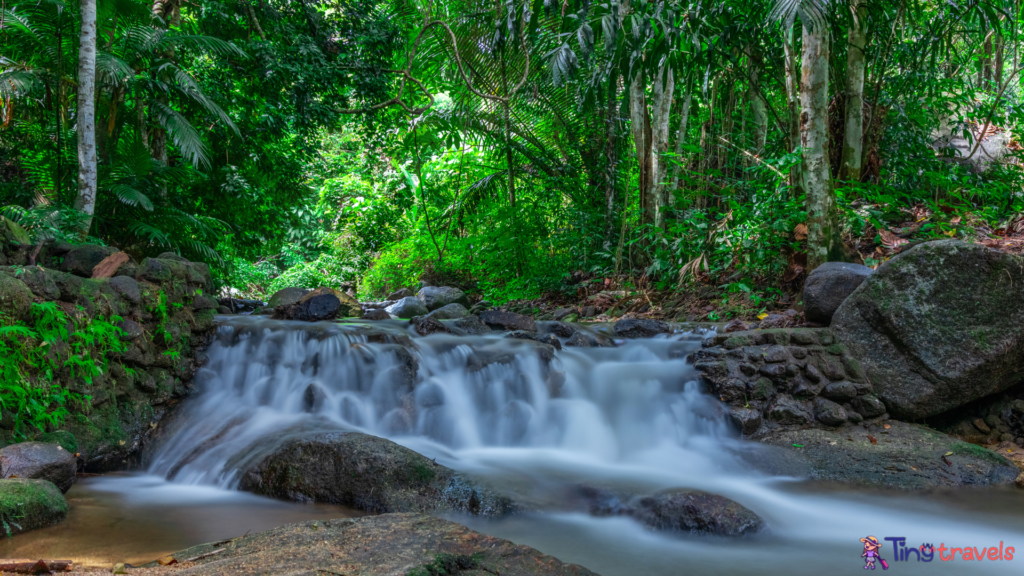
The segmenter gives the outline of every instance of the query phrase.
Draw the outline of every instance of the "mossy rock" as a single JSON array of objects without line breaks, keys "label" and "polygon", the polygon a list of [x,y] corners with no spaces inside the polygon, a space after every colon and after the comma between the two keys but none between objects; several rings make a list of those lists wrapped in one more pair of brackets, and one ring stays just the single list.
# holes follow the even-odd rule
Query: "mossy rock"
[{"label": "mossy rock", "polygon": [[33,293],[23,282],[5,274],[0,274],[0,313],[16,320],[28,321],[31,316],[30,310],[33,299]]},{"label": "mossy rock", "polygon": [[0,515],[7,531],[12,535],[57,524],[66,518],[69,508],[68,504],[61,492],[52,482],[44,480],[16,478],[0,480]]}]

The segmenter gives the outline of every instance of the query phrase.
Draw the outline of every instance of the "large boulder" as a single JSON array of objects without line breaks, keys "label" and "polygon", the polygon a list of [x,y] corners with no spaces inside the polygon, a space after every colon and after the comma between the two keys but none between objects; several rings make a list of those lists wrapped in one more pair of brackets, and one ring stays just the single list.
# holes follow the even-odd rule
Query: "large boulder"
[{"label": "large boulder", "polygon": [[62,265],[62,270],[82,277],[91,278],[94,267],[106,258],[119,251],[113,247],[88,244],[84,244],[72,248],[64,257]]},{"label": "large boulder", "polygon": [[144,567],[147,574],[190,576],[214,574],[230,574],[234,576],[254,576],[266,574],[357,574],[361,576],[391,576],[398,575],[431,576],[455,575],[474,576],[496,575],[509,576],[596,576],[593,572],[574,564],[567,564],[528,547],[476,532],[449,520],[418,514],[386,514],[374,516],[314,521],[290,524],[223,542],[201,545],[173,554],[180,561],[196,558],[195,562],[162,566],[154,562]]},{"label": "large boulder", "polygon": [[31,317],[30,310],[33,299],[33,293],[23,282],[5,274],[0,274],[0,313],[10,318],[18,320],[27,320]]},{"label": "large boulder", "polygon": [[385,309],[390,314],[396,316],[401,319],[410,319],[414,317],[426,315],[429,311],[424,303],[416,297],[405,297]]},{"label": "large boulder", "polygon": [[69,508],[67,502],[59,489],[50,480],[19,478],[0,480],[0,514],[10,530],[11,535],[60,523],[66,518]]},{"label": "large boulder", "polygon": [[1005,389],[1024,379],[1024,258],[954,239],[920,244],[884,263],[840,306],[832,321],[833,332],[860,361],[890,413],[902,419],[918,419],[933,416]]},{"label": "large boulder", "polygon": [[462,318],[468,316],[468,311],[462,304],[456,303],[451,303],[439,308],[437,308],[428,314],[429,317],[439,320],[452,320]]},{"label": "large boulder", "polygon": [[531,317],[511,312],[507,312],[498,310],[486,310],[479,314],[480,321],[492,329],[504,331],[522,330],[529,332],[536,332],[536,321]]},{"label": "large boulder", "polygon": [[429,311],[433,311],[439,308],[455,303],[465,306],[469,305],[468,299],[462,291],[456,288],[450,287],[438,287],[428,286],[419,290],[417,296],[426,306]]},{"label": "large boulder", "polygon": [[406,288],[401,288],[389,294],[384,300],[391,301],[395,301],[407,297],[415,296],[415,294],[410,290]]},{"label": "large boulder", "polygon": [[803,302],[805,318],[812,322],[828,325],[832,320],[834,314],[844,300],[848,297],[873,273],[872,269],[864,265],[840,262],[828,262],[819,266],[810,273],[805,282],[803,294]]},{"label": "large boulder", "polygon": [[307,289],[296,287],[288,287],[280,290],[272,294],[266,306],[272,309],[278,306],[285,306],[298,303],[301,298],[311,291]]},{"label": "large boulder", "polygon": [[731,500],[718,495],[686,489],[665,490],[651,496],[638,498],[632,503],[633,517],[642,523],[656,530],[707,534],[719,536],[739,536],[756,533],[764,528],[764,521],[750,510]]},{"label": "large boulder", "polygon": [[339,300],[339,304],[338,317],[354,317],[359,318],[362,314],[362,308],[358,301],[344,292],[326,287],[321,287],[306,294],[300,298],[299,303],[304,303],[319,296],[328,295],[332,295]]},{"label": "large boulder", "polygon": [[660,320],[646,319],[624,319],[616,322],[613,328],[617,336],[625,338],[650,338],[656,335],[666,333],[671,333],[672,329],[668,324]]},{"label": "large boulder", "polygon": [[242,465],[239,488],[255,493],[289,500],[338,504],[370,512],[416,512],[431,513],[456,512],[487,516],[502,516],[514,511],[515,507],[511,501],[481,488],[457,473],[411,450],[386,439],[355,432],[324,432],[281,439],[268,451],[266,441],[261,441],[264,456],[255,458],[253,462]]},{"label": "large boulder", "polygon": [[867,428],[860,426],[847,426],[834,430],[812,429],[775,429],[762,438],[765,443],[793,451],[808,462],[811,477],[830,481],[904,489],[919,489],[937,487],[981,486],[1013,484],[1019,471],[1013,464],[1001,456],[981,447],[964,442],[923,426],[890,420],[886,424]]},{"label": "large boulder", "polygon": [[49,480],[65,494],[77,478],[77,456],[57,444],[34,442],[24,442],[7,446],[0,450],[0,477],[5,478],[12,477]]}]

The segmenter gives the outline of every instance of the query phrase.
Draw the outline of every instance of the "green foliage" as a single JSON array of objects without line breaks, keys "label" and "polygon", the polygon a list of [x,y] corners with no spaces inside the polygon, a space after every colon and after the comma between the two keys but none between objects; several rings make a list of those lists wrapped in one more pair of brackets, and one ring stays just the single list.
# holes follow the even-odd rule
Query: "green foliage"
[{"label": "green foliage", "polygon": [[121,320],[116,316],[109,319],[89,318],[79,309],[78,313],[68,315],[53,302],[35,303],[31,309],[33,322],[31,326],[9,322],[0,327],[0,405],[5,417],[13,419],[13,428],[16,438],[24,438],[30,433],[25,426],[44,432],[60,425],[69,414],[68,407],[74,404],[85,406],[90,398],[71,391],[59,383],[57,374],[66,368],[71,379],[90,386],[94,377],[106,372],[109,352],[123,352],[124,346],[119,337],[121,331],[112,323]]}]

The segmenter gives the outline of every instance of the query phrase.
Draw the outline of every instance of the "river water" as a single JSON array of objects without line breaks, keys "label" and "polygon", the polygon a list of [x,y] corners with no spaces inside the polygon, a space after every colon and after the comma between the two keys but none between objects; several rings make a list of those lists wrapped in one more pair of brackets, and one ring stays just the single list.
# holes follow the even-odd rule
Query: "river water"
[{"label": "river water", "polygon": [[[565,348],[547,363],[532,343],[492,336],[440,335],[417,338],[401,323],[303,324],[248,317],[222,318],[207,365],[196,374],[198,389],[169,424],[173,431],[153,456],[147,474],[89,478],[69,491],[73,507],[68,524],[20,536],[0,546],[2,555],[69,556],[96,565],[146,560],[174,550],[298,520],[355,515],[348,509],[277,502],[234,491],[240,469],[265,454],[274,439],[318,429],[357,430],[392,439],[455,469],[487,478],[542,511],[499,520],[453,518],[482,532],[509,539],[607,575],[852,573],[863,569],[861,537],[906,537],[908,546],[1015,547],[1024,555],[1024,490],[1004,489],[939,490],[911,494],[819,485],[779,473],[784,458],[767,447],[739,439],[717,399],[702,393],[684,356],[699,347],[701,334],[681,334],[625,342],[617,348]],[[653,533],[625,517],[594,518],[560,500],[567,487],[582,483],[642,495],[669,488],[695,488],[732,498],[763,517],[767,530],[738,540]],[[1021,574],[1024,560],[1004,561],[895,561],[889,541],[881,551],[891,568],[910,574]],[[412,347],[390,343],[412,337]]]}]

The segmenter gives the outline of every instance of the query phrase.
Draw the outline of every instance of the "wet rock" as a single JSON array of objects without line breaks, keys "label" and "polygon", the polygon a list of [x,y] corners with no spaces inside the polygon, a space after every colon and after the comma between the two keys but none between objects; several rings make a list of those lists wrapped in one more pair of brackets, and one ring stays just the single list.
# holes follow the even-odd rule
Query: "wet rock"
[{"label": "wet rock", "polygon": [[456,320],[454,324],[456,328],[470,335],[478,335],[490,333],[492,330],[482,323],[478,315],[470,315]]},{"label": "wet rock", "polygon": [[734,425],[738,428],[744,436],[749,436],[757,432],[762,423],[762,416],[760,411],[752,408],[734,408],[729,413],[730,418]]},{"label": "wet rock", "polygon": [[721,496],[698,491],[682,489],[662,491],[652,496],[639,498],[631,502],[633,517],[642,523],[656,530],[670,531],[733,537],[756,533],[764,528],[764,523],[756,514],[737,503]]},{"label": "wet rock", "polygon": [[479,316],[481,321],[493,330],[509,331],[516,330],[521,330],[529,332],[536,332],[536,323],[533,318],[512,312],[505,312],[497,310],[489,310],[482,312]]},{"label": "wet rock", "polygon": [[109,285],[113,290],[132,303],[137,304],[141,302],[142,296],[138,282],[133,278],[126,276],[114,276],[108,281]]},{"label": "wet rock", "polygon": [[847,422],[848,416],[844,408],[840,405],[830,400],[818,397],[814,403],[814,415],[817,420],[828,426],[839,426]]},{"label": "wet rock", "polygon": [[672,331],[671,327],[663,321],[650,319],[626,319],[617,321],[614,325],[614,330],[616,335],[623,338],[650,338],[658,334],[671,333]]},{"label": "wet rock", "polygon": [[583,330],[575,330],[567,342],[565,346],[574,347],[588,348],[595,347],[615,347],[614,343],[600,335]]},{"label": "wet rock", "polygon": [[314,322],[330,320],[338,317],[341,309],[341,302],[334,294],[320,294],[295,304],[275,308],[274,319],[281,319]]},{"label": "wet rock", "polygon": [[513,502],[482,487],[465,477],[415,452],[386,439],[354,432],[327,432],[315,434],[260,441],[262,457],[242,471],[239,489],[292,501],[339,504],[374,513],[397,512],[448,513],[455,512],[498,517],[514,512],[516,508]]},{"label": "wet rock", "polygon": [[462,318],[468,315],[468,311],[462,304],[456,303],[452,303],[435,309],[426,316],[439,320],[450,320]]},{"label": "wet rock", "polygon": [[770,419],[780,424],[794,425],[805,424],[813,420],[803,404],[786,395],[776,396],[768,413]]},{"label": "wet rock", "polygon": [[396,316],[401,319],[410,319],[417,316],[425,316],[429,311],[423,302],[417,298],[413,297],[405,297],[385,309],[390,314]]},{"label": "wet rock", "polygon": [[556,309],[553,315],[554,320],[560,321],[567,317],[575,312],[574,308],[568,307]]},{"label": "wet rock", "polygon": [[[224,542],[198,546],[173,554],[182,559],[201,557],[195,564],[178,564],[162,567],[155,563],[146,566],[149,572],[160,575],[193,576],[212,574],[230,574],[234,576],[263,576],[271,566],[274,574],[306,574],[341,573],[365,576],[482,576],[486,575],[519,576],[597,576],[586,568],[562,562],[528,547],[475,532],[459,524],[436,517],[414,514],[386,514],[352,519],[334,519],[291,524]],[[216,555],[206,555],[221,549]]]},{"label": "wet rock", "polygon": [[506,334],[505,338],[519,339],[535,341],[553,346],[556,350],[562,350],[561,342],[555,337],[551,335],[541,335],[534,332],[529,332],[518,330]]},{"label": "wet rock", "polygon": [[836,311],[846,298],[850,296],[874,271],[864,265],[839,262],[827,262],[814,269],[808,276],[805,282],[803,294],[804,313],[807,320],[824,325],[828,325]]},{"label": "wet rock", "polygon": [[311,291],[307,289],[295,287],[289,287],[278,291],[272,294],[266,306],[272,309],[278,306],[285,306],[297,304],[301,298]]},{"label": "wet rock", "polygon": [[390,320],[391,316],[386,310],[381,308],[365,310],[361,319],[368,320],[372,320],[376,321],[385,320]]},{"label": "wet rock", "polygon": [[76,482],[77,457],[59,444],[38,442],[23,442],[0,449],[0,477],[5,478],[13,477],[48,480],[64,493]]},{"label": "wet rock", "polygon": [[430,312],[450,304],[457,303],[466,306],[470,305],[468,299],[462,291],[456,288],[450,287],[437,287],[430,286],[420,289],[416,297],[421,300]]},{"label": "wet rock", "polygon": [[441,322],[437,319],[428,315],[429,316],[421,316],[413,318],[411,322],[413,325],[416,332],[421,336],[425,336],[437,333],[451,333],[451,331]]},{"label": "wet rock", "polygon": [[565,338],[571,338],[576,331],[572,326],[562,322],[553,322],[546,325],[549,332],[557,336]]},{"label": "wet rock", "polygon": [[406,288],[402,288],[389,294],[384,300],[391,301],[395,301],[399,300],[403,298],[415,296],[415,294],[410,290]]},{"label": "wet rock", "polygon": [[1003,457],[978,446],[966,443],[923,426],[888,420],[889,429],[873,425],[870,430],[860,426],[847,426],[833,430],[812,429],[790,430],[776,429],[761,440],[768,444],[785,448],[803,456],[810,465],[812,477],[825,480],[908,489],[919,489],[940,486],[974,486],[1003,485],[1013,483],[1019,470]]},{"label": "wet rock", "polygon": [[65,256],[62,265],[62,270],[75,275],[87,278],[91,278],[94,267],[107,257],[119,251],[113,247],[88,244],[84,244],[72,248]]},{"label": "wet rock", "polygon": [[192,303],[192,308],[197,311],[217,309],[218,305],[217,301],[206,296],[200,295],[193,298]]},{"label": "wet rock", "polygon": [[938,414],[1005,389],[1024,379],[1024,268],[1022,258],[976,244],[943,239],[918,245],[884,263],[844,302],[835,315],[832,326],[837,337],[862,364],[869,379],[890,413],[903,418],[924,418]]},{"label": "wet rock", "polygon": [[838,402],[848,401],[856,397],[858,392],[854,384],[847,381],[834,382],[829,384],[821,391],[821,395]]},{"label": "wet rock", "polygon": [[299,299],[299,304],[304,304],[316,298],[323,296],[334,296],[339,302],[339,306],[335,317],[342,318],[360,317],[362,314],[362,307],[353,297],[342,291],[333,289],[326,287],[321,287],[306,294]]},{"label": "wet rock", "polygon": [[59,489],[50,480],[38,479],[18,478],[0,480],[0,514],[9,528],[11,534],[19,534],[31,530],[58,524],[66,518],[69,508],[67,502]]},{"label": "wet rock", "polygon": [[303,408],[305,412],[314,412],[320,408],[326,399],[326,394],[321,386],[316,383],[310,383],[305,390],[303,394]]}]

